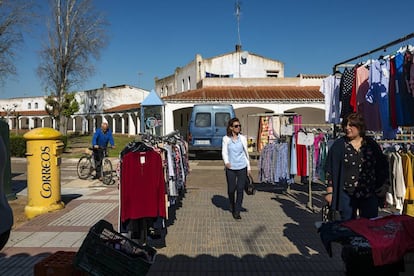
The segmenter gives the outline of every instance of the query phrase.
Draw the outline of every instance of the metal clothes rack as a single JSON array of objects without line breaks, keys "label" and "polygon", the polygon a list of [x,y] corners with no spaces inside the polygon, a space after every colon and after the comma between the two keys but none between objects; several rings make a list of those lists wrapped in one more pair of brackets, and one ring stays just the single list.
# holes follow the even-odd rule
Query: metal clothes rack
[{"label": "metal clothes rack", "polygon": [[402,140],[376,140],[377,143],[414,143],[414,140],[404,140],[400,139]]},{"label": "metal clothes rack", "polygon": [[385,51],[387,48],[397,44],[408,40],[414,37],[414,33],[411,33],[407,35],[398,39],[383,45],[379,47],[354,57],[338,63],[333,66],[333,72],[334,74],[337,70],[337,68],[349,62],[366,56],[371,54],[382,50]]}]

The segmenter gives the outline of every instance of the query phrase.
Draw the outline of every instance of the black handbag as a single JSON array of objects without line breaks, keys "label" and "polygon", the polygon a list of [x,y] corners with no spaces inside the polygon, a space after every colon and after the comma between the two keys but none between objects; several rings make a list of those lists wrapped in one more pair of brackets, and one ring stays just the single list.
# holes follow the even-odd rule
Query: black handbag
[{"label": "black handbag", "polygon": [[340,212],[331,208],[329,204],[324,205],[321,210],[322,220],[324,222],[331,222],[340,221],[341,219]]},{"label": "black handbag", "polygon": [[256,189],[253,183],[253,178],[249,175],[246,179],[245,188],[244,186],[245,192],[248,195],[254,195],[256,191]]}]

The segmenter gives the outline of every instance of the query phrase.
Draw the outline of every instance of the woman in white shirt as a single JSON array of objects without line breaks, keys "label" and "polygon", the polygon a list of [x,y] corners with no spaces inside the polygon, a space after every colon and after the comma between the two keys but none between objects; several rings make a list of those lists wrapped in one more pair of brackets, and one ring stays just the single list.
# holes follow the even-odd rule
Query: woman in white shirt
[{"label": "woman in white shirt", "polygon": [[230,208],[234,219],[241,219],[240,213],[242,206],[244,188],[248,175],[251,171],[247,146],[247,138],[241,134],[241,125],[238,118],[231,118],[227,125],[227,135],[224,136],[222,140],[222,158],[224,162],[228,191],[228,195],[230,203]]}]

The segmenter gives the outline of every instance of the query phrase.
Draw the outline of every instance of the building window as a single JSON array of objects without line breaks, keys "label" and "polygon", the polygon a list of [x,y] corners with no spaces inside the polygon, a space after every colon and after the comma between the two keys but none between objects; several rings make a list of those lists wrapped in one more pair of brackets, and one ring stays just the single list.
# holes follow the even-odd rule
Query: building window
[{"label": "building window", "polygon": [[190,76],[188,76],[187,89],[187,90],[191,90],[191,81]]},{"label": "building window", "polygon": [[277,78],[279,73],[279,70],[267,70],[266,72],[266,76],[268,77],[272,77]]},{"label": "building window", "polygon": [[31,109],[31,103],[28,103],[27,108],[30,109]]},{"label": "building window", "polygon": [[38,109],[38,103],[36,101],[35,104],[34,108],[37,109]]},{"label": "building window", "polygon": [[184,91],[185,89],[185,81],[186,80],[182,79],[181,86],[181,91]]}]

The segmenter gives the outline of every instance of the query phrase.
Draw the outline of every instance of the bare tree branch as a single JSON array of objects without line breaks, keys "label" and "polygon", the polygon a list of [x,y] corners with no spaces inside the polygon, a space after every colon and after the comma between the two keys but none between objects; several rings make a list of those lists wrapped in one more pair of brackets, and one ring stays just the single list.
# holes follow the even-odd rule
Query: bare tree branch
[{"label": "bare tree branch", "polygon": [[33,4],[31,1],[17,0],[0,0],[0,83],[3,83],[8,76],[16,74],[16,68],[14,64],[14,60],[16,56],[16,52],[18,48],[23,42],[23,30],[34,17],[32,12]]},{"label": "bare tree branch", "polygon": [[[42,80],[46,88],[56,99],[59,104],[59,110],[58,114],[65,114],[62,109],[66,93],[73,87],[82,83],[94,73],[93,59],[99,59],[101,51],[107,44],[106,28],[108,24],[104,16],[93,7],[92,0],[50,0],[51,14],[51,20],[48,24],[48,45],[44,46],[40,54],[41,58],[41,63],[38,68],[38,73]],[[63,122],[61,115],[60,121]]]}]

